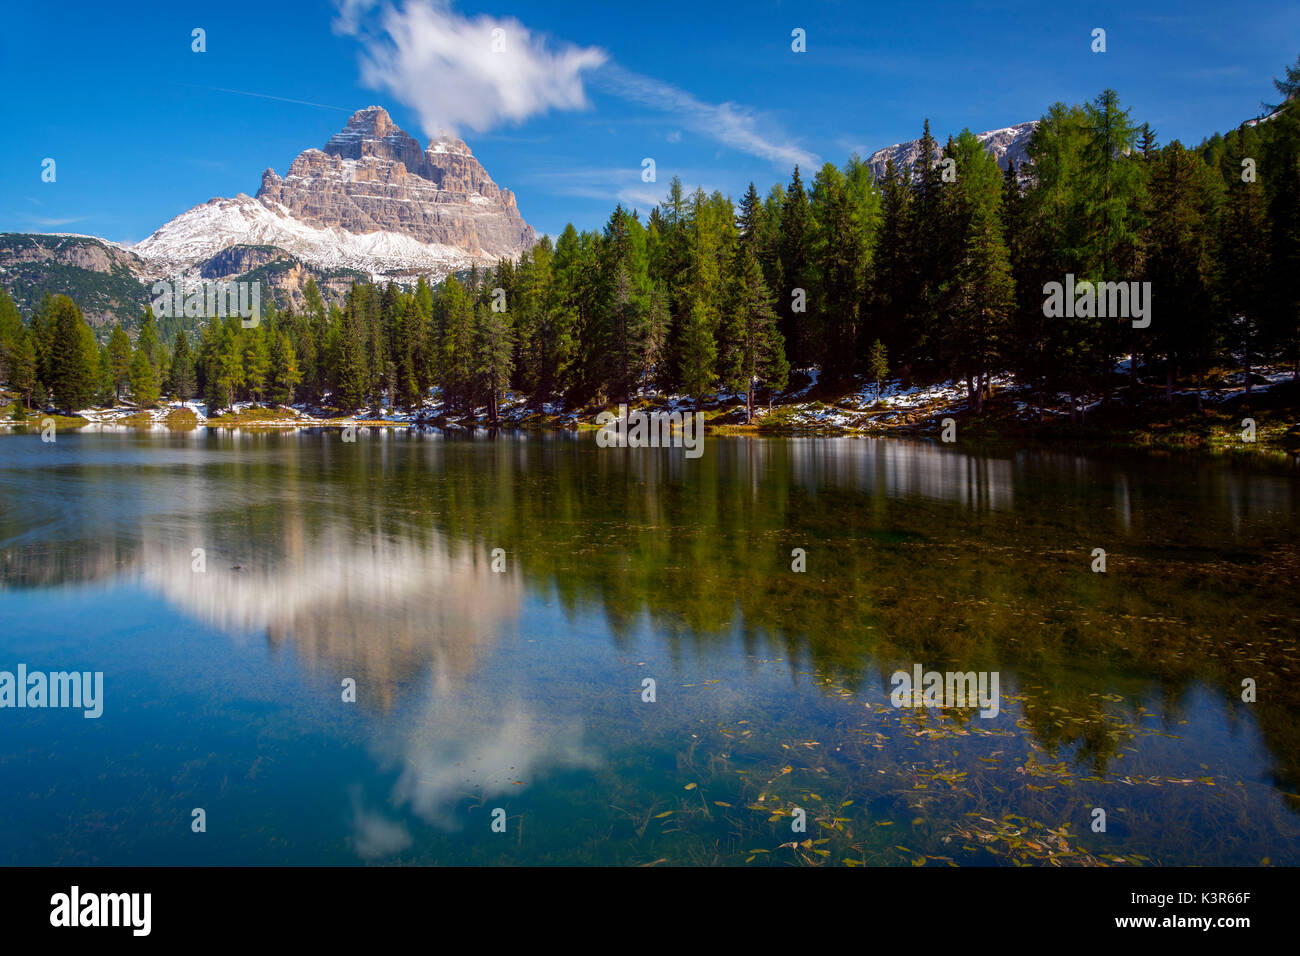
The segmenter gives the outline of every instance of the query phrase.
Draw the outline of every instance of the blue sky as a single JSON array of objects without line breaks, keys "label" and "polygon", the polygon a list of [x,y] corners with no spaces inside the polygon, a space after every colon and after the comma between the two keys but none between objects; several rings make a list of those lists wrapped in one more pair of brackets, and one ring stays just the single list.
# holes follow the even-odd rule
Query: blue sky
[{"label": "blue sky", "polygon": [[[422,143],[442,125],[464,137],[498,184],[515,191],[522,214],[540,233],[600,226],[617,201],[647,209],[675,173],[688,183],[738,196],[752,178],[762,191],[789,178],[792,163],[835,162],[918,136],[926,116],[940,140],[966,126],[979,133],[1036,118],[1054,101],[1081,102],[1111,85],[1137,121],[1151,121],[1163,143],[1178,137],[1189,144],[1255,115],[1272,94],[1271,80],[1300,55],[1300,3],[1265,2],[1233,7],[1218,2],[1022,3],[797,2],[480,2],[191,3],[145,2],[123,5],[43,0],[9,7],[0,37],[0,87],[5,90],[6,147],[0,154],[0,232],[82,232],[121,242],[137,242],[176,214],[212,197],[255,192],[267,166],[282,174],[301,149],[322,146],[355,109],[378,103]],[[1089,49],[1094,27],[1108,31],[1105,54]],[[642,182],[642,159],[655,158],[657,183]],[[806,53],[791,52],[791,30],[806,31]],[[192,52],[191,30],[206,30],[206,53]],[[490,52],[492,29],[503,29],[504,53]],[[42,162],[56,160],[56,182],[42,182]]]}]

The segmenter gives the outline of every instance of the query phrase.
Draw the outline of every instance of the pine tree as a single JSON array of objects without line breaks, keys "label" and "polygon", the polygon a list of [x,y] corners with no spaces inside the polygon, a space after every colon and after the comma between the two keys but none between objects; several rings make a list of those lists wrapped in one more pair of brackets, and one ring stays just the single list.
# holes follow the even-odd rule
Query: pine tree
[{"label": "pine tree", "polygon": [[[1084,279],[1095,282],[1131,281],[1136,274],[1142,256],[1141,237],[1146,199],[1145,195],[1146,163],[1133,157],[1138,131],[1130,122],[1128,111],[1121,109],[1118,95],[1109,88],[1084,107],[1087,138],[1084,167],[1085,181],[1083,211],[1085,230],[1081,253]],[[1149,339],[1149,333],[1134,333],[1131,324],[1123,318],[1109,317],[1094,322],[1095,350],[1100,362],[1093,374],[1102,376],[1108,394],[1113,358],[1127,341],[1130,351]]]},{"label": "pine tree", "polygon": [[468,290],[452,276],[444,282],[435,310],[439,314],[440,352],[440,386],[446,407],[451,410],[468,410],[472,399],[474,364],[475,305]]},{"label": "pine tree", "polygon": [[1148,229],[1149,259],[1147,269],[1153,291],[1158,290],[1159,313],[1152,316],[1151,332],[1166,357],[1166,398],[1172,402],[1173,383],[1180,363],[1189,362],[1202,370],[1218,334],[1211,292],[1213,217],[1213,200],[1210,188],[1211,170],[1176,140],[1164,148],[1152,165],[1150,185],[1152,214]]},{"label": "pine tree", "polygon": [[11,385],[22,395],[24,407],[31,407],[33,390],[36,386],[36,356],[32,334],[20,327],[14,347],[9,376]]},{"label": "pine tree", "polygon": [[53,298],[49,314],[52,327],[49,355],[49,379],[55,404],[69,414],[88,406],[94,397],[97,362],[92,364],[86,351],[82,328],[89,332],[80,311],[70,298],[61,295]]},{"label": "pine tree", "polygon": [[140,408],[153,408],[159,400],[159,390],[157,374],[144,349],[137,348],[132,357],[130,368],[130,382],[133,399]]},{"label": "pine tree", "polygon": [[869,169],[855,155],[844,172],[829,163],[824,165],[814,181],[810,221],[811,274],[815,277],[817,294],[814,310],[823,378],[831,387],[843,382],[855,369],[861,330],[861,313],[866,295],[872,245],[879,222],[879,194],[871,180]]},{"label": "pine tree", "polygon": [[683,387],[688,394],[694,397],[697,410],[703,396],[712,388],[717,378],[715,370],[717,347],[712,331],[712,324],[708,307],[697,299],[689,309],[679,332],[680,378]]},{"label": "pine tree", "polygon": [[175,336],[170,369],[169,392],[183,402],[191,399],[196,391],[194,359],[191,351],[187,333],[180,331]]},{"label": "pine tree", "polygon": [[[778,252],[783,286],[777,290],[776,302],[780,328],[789,361],[797,367],[805,367],[814,361],[814,343],[809,333],[808,297],[810,293],[809,268],[810,259],[809,240],[809,203],[796,165],[781,208],[780,229]],[[803,290],[803,296],[796,296],[795,290]]]},{"label": "pine tree", "polygon": [[872,345],[868,360],[868,373],[871,379],[876,385],[876,400],[880,401],[882,383],[888,374],[889,368],[886,347],[880,339],[876,339]]},{"label": "pine tree", "polygon": [[509,313],[495,311],[480,303],[475,312],[474,371],[479,389],[486,397],[490,424],[496,426],[499,418],[499,401],[502,394],[508,387],[513,369],[514,339]]},{"label": "pine tree", "polygon": [[209,404],[214,408],[233,407],[236,391],[245,385],[244,352],[240,338],[238,320],[228,318],[224,321],[217,320],[218,328],[214,367],[213,389]]},{"label": "pine tree", "polygon": [[287,333],[272,333],[271,347],[269,353],[269,383],[268,396],[272,402],[285,405],[294,403],[295,390],[302,380],[302,376],[297,364],[296,354]]},{"label": "pine tree", "polygon": [[995,160],[969,130],[964,130],[959,137],[950,141],[945,153],[956,163],[957,181],[945,184],[942,206],[945,227],[957,252],[939,300],[940,325],[936,330],[948,372],[967,382],[971,406],[976,415],[982,411],[991,371],[1004,363],[1009,321],[1014,305],[1014,282],[1004,238],[1001,211],[1003,180]]},{"label": "pine tree", "polygon": [[599,346],[603,357],[604,374],[603,378],[611,394],[630,405],[633,389],[643,373],[647,349],[647,325],[645,308],[634,294],[631,279],[626,269],[619,265],[615,271],[610,303],[607,310],[608,320]]},{"label": "pine tree", "polygon": [[755,382],[761,380],[774,389],[785,385],[789,370],[771,299],[763,279],[761,268],[752,248],[743,244],[738,250],[732,283],[732,309],[724,330],[724,352],[721,365],[728,385],[745,393],[747,422],[753,422]]},{"label": "pine tree", "polygon": [[912,311],[911,299],[916,285],[910,262],[909,202],[910,193],[902,172],[889,157],[881,184],[881,223],[876,242],[871,304],[872,322],[882,340],[888,342],[895,353],[900,354],[917,344],[917,338],[905,324]]},{"label": "pine tree", "polygon": [[1022,380],[1032,385],[1040,396],[1062,391],[1071,394],[1070,419],[1075,420],[1075,396],[1089,384],[1096,365],[1096,337],[1091,319],[1046,318],[1042,310],[1045,283],[1064,283],[1068,273],[1079,276],[1084,272],[1080,251],[1084,244],[1087,225],[1084,206],[1088,183],[1084,166],[1088,139],[1084,109],[1056,102],[1041,119],[1028,144],[1031,182],[1021,207],[1020,258],[1016,286],[1023,291],[1016,335],[1016,363]]},{"label": "pine tree", "polygon": [[1138,129],[1138,150],[1144,161],[1149,161],[1154,157],[1157,151],[1157,137],[1156,133],[1149,124],[1144,122]]},{"label": "pine tree", "polygon": [[336,313],[334,324],[335,353],[333,363],[334,374],[332,382],[334,404],[343,410],[352,411],[365,406],[370,392],[370,367],[367,361],[365,311],[361,299],[366,298],[359,287],[354,287],[347,295],[343,309]]},{"label": "pine tree", "polygon": [[1233,349],[1241,354],[1245,375],[1247,395],[1251,392],[1253,358],[1268,347],[1263,341],[1268,316],[1270,228],[1265,191],[1261,181],[1243,179],[1243,160],[1258,160],[1261,154],[1256,128],[1243,123],[1230,142],[1221,163],[1226,195],[1217,238],[1217,274],[1214,281],[1228,317],[1229,340]]},{"label": "pine tree", "polygon": [[757,257],[765,228],[765,209],[756,189],[755,184],[751,181],[741,202],[737,217],[736,224],[740,244],[749,250]]},{"label": "pine tree", "polygon": [[165,363],[164,349],[157,330],[157,321],[151,306],[142,313],[141,320],[141,327],[137,337],[136,347],[144,352],[154,369],[156,375],[164,369]]},{"label": "pine tree", "polygon": [[16,305],[6,290],[0,287],[0,381],[11,380],[18,343],[25,333],[25,328]]},{"label": "pine tree", "polygon": [[127,383],[130,372],[132,353],[130,340],[120,324],[115,324],[108,343],[109,367],[111,382],[114,393],[114,400],[120,402],[121,398],[121,389]]},{"label": "pine tree", "polygon": [[270,360],[265,329],[271,328],[271,324],[264,322],[255,327],[243,329],[242,340],[244,375],[244,385],[255,402],[262,402],[266,392]]}]

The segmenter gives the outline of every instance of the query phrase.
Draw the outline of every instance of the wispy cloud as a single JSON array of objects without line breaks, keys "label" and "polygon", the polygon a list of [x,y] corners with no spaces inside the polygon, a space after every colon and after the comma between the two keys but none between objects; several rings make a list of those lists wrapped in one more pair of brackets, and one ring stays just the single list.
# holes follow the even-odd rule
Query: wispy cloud
[{"label": "wispy cloud", "polygon": [[31,222],[38,225],[48,227],[56,227],[85,220],[90,217],[84,216],[77,216],[79,217],[57,218],[27,217],[27,221]]},{"label": "wispy cloud", "polygon": [[336,0],[335,31],[356,37],[362,45],[361,80],[370,87],[389,92],[415,110],[427,135],[463,127],[478,133],[554,110],[577,110],[589,107],[586,84],[641,107],[670,115],[676,124],[732,149],[787,167],[796,163],[814,167],[820,159],[780,131],[772,117],[734,102],[709,103],[669,83],[621,68],[602,48],[568,45],[534,33],[514,18],[465,17],[452,10],[449,0],[409,0],[399,7],[370,0]]},{"label": "wispy cloud", "polygon": [[272,100],[349,113],[355,112],[347,108],[256,92],[191,84],[177,83],[172,84],[197,89],[201,89],[218,92]]},{"label": "wispy cloud", "polygon": [[800,147],[788,137],[771,130],[772,121],[756,110],[730,102],[712,104],[700,100],[688,92],[663,81],[631,72],[611,63],[598,73],[600,84],[614,94],[648,108],[671,114],[693,131],[709,137],[733,149],[786,166],[796,163],[807,166],[815,165],[820,161],[816,155]]}]

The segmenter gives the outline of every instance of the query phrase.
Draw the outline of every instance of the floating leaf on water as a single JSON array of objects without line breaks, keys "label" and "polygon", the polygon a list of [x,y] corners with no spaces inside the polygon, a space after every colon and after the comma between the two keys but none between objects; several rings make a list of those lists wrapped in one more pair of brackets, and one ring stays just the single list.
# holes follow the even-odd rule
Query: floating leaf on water
[{"label": "floating leaf on water", "polygon": [[669,816],[676,811],[668,810],[655,815],[654,819],[660,819]]},{"label": "floating leaf on water", "polygon": [[686,785],[684,789],[689,790],[694,790],[698,785],[693,782]]}]

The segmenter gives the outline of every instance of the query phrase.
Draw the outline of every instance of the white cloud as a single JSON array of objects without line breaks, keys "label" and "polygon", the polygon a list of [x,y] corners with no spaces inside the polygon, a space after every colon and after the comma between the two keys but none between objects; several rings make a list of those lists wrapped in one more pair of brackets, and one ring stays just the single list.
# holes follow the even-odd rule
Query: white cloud
[{"label": "white cloud", "polygon": [[[333,24],[337,32],[357,37],[363,47],[361,62],[362,81],[371,88],[387,91],[415,110],[427,135],[463,128],[478,133],[553,110],[576,110],[588,107],[584,79],[619,98],[669,115],[688,129],[733,149],[787,168],[794,163],[815,168],[820,160],[779,131],[769,116],[733,102],[710,104],[668,83],[620,68],[603,49],[560,43],[534,33],[516,19],[481,15],[470,19],[452,10],[450,0],[409,0],[400,7],[375,0],[336,0],[338,15]],[[495,29],[504,47],[503,52],[492,52]],[[679,142],[681,130],[668,134],[668,142]]]},{"label": "white cloud", "polygon": [[[335,29],[358,37],[362,45],[361,66],[362,82],[375,89],[387,90],[416,111],[426,134],[435,135],[441,130],[482,132],[505,123],[518,122],[553,109],[572,110],[588,106],[582,74],[605,63],[608,55],[598,48],[561,45],[552,50],[546,37],[534,34],[515,18],[463,17],[439,0],[413,0],[398,8],[385,3],[378,11],[378,29],[372,29],[369,15],[372,5],[361,0],[342,0]],[[494,52],[494,41],[498,41],[502,52]]]}]

